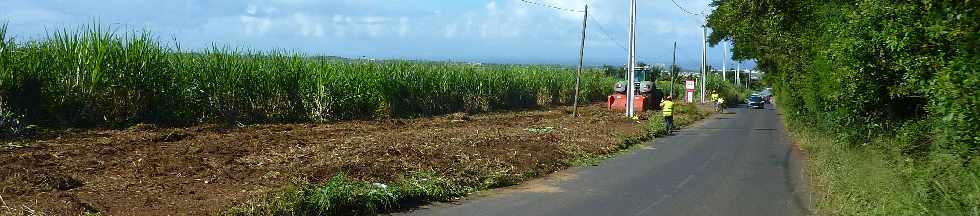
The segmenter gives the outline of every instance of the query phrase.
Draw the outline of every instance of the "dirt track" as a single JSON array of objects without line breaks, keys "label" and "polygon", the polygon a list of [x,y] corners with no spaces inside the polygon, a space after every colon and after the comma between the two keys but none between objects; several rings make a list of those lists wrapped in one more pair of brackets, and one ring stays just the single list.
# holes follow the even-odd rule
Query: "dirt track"
[{"label": "dirt track", "polygon": [[638,135],[641,129],[617,112],[608,111],[598,104],[579,110],[583,117],[572,119],[564,109],[553,109],[472,115],[457,114],[430,118],[346,122],[329,124],[271,124],[228,129],[215,125],[160,129],[145,125],[123,130],[74,130],[53,132],[31,140],[4,140],[5,146],[0,151],[0,194],[4,203],[0,203],[0,214],[30,210],[56,214],[79,214],[87,209],[113,215],[216,214],[246,200],[259,196],[295,181],[321,182],[339,172],[370,181],[389,181],[411,171],[427,171],[459,178],[500,173],[514,181],[555,171],[568,166],[568,161],[583,152],[598,154],[615,151],[619,142],[613,134]]}]

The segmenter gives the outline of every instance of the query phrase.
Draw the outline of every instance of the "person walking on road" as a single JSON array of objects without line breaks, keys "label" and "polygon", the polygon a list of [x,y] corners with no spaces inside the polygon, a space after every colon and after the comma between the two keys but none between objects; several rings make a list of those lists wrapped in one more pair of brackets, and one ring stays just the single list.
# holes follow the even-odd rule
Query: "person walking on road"
[{"label": "person walking on road", "polygon": [[673,105],[672,98],[671,96],[667,96],[661,103],[663,117],[665,121],[665,130],[668,135],[672,134],[673,119],[672,117]]}]

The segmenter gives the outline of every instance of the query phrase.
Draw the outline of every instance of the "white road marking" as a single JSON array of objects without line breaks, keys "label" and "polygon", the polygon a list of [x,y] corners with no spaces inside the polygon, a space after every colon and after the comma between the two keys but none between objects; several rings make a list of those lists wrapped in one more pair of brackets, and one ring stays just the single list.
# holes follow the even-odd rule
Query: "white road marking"
[{"label": "white road marking", "polygon": [[694,175],[693,174],[689,174],[682,182],[675,187],[678,189],[685,187],[683,186],[685,185],[693,179]]},{"label": "white road marking", "polygon": [[657,200],[649,205],[639,212],[634,215],[642,215],[653,207],[658,205],[664,201],[670,196],[666,194],[664,195],[663,195]]}]

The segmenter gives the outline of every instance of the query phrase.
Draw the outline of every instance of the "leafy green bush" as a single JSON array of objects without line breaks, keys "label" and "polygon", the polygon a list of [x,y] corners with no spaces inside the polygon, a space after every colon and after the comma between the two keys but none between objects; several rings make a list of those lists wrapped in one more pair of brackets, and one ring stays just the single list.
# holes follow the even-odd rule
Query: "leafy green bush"
[{"label": "leafy green bush", "polygon": [[[653,137],[657,137],[667,135],[666,127],[664,118],[662,114],[658,113],[654,113],[649,115],[648,119],[645,123],[645,126],[643,127],[644,133],[648,136]],[[676,124],[675,127],[679,127]],[[674,128],[675,130],[679,128]]]},{"label": "leafy green bush", "polygon": [[731,80],[723,80],[719,74],[712,74],[706,77],[708,81],[706,87],[707,91],[714,91],[719,94],[719,96],[724,98],[726,105],[732,105],[741,103],[746,100],[750,93],[749,89],[743,86],[737,85]]}]

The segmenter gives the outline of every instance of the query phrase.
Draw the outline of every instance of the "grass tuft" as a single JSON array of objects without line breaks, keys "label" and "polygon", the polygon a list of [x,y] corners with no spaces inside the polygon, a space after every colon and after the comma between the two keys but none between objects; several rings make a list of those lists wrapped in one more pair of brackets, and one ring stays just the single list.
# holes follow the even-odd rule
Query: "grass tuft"
[{"label": "grass tuft", "polygon": [[475,188],[461,186],[451,179],[424,172],[416,172],[404,177],[400,180],[390,184],[378,183],[373,183],[348,177],[342,173],[336,175],[324,184],[318,185],[301,183],[285,188],[263,200],[243,204],[226,212],[225,215],[370,215],[400,207],[402,203],[413,203],[435,201],[443,201],[462,196],[475,190]]}]

